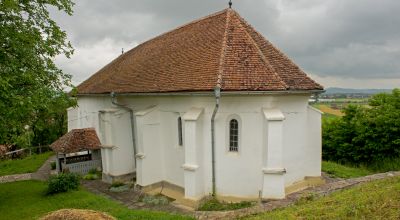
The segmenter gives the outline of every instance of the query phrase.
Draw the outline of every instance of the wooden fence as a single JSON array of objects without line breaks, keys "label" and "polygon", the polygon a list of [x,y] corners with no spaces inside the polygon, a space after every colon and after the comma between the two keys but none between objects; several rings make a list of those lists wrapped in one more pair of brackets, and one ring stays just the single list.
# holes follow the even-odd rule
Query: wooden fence
[{"label": "wooden fence", "polygon": [[[91,169],[95,169],[100,168],[102,167],[101,160],[91,160],[89,161],[80,162],[76,163],[66,164],[66,168],[71,172],[73,173],[77,173],[82,175],[86,175]],[[63,163],[62,165],[64,165]]]},{"label": "wooden fence", "polygon": [[[8,158],[18,158],[27,154],[30,155],[31,155],[34,153],[40,154],[51,150],[50,146],[46,145],[44,146],[40,146],[25,148],[20,149],[12,151],[6,152],[3,156],[3,157]],[[0,159],[2,156],[3,155],[0,155]]]}]

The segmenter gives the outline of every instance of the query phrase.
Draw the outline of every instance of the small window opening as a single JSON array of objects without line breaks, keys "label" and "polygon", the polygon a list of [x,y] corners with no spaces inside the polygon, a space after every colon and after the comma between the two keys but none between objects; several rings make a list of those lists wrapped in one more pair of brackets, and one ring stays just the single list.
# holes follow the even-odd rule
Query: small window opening
[{"label": "small window opening", "polygon": [[239,130],[238,121],[235,119],[231,119],[229,125],[229,151],[234,152],[238,152],[238,146],[239,138],[238,140],[239,134]]},{"label": "small window opening", "polygon": [[182,124],[182,120],[180,116],[178,119],[178,140],[179,146],[183,146],[183,139]]}]

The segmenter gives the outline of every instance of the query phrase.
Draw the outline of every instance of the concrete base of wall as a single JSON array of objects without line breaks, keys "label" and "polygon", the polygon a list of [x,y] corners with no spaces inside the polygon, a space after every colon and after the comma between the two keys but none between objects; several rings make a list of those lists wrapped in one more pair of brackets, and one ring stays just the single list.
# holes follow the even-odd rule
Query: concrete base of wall
[{"label": "concrete base of wall", "polygon": [[108,174],[102,173],[102,181],[107,183],[111,184],[115,182],[129,182],[135,180],[136,176],[136,172],[132,173],[126,174],[125,175],[115,176]]},{"label": "concrete base of wall", "polygon": [[135,187],[137,187],[142,191],[148,194],[153,195],[161,194],[170,198],[175,199],[174,203],[178,205],[182,205],[188,207],[192,209],[196,209],[200,203],[200,200],[194,200],[188,199],[184,197],[184,188],[171,183],[165,181],[161,181],[147,186],[142,186],[138,185]]},{"label": "concrete base of wall", "polygon": [[[197,209],[201,203],[209,198],[209,196],[205,196],[200,199],[195,200],[184,198],[184,188],[165,181],[161,181],[147,186],[136,185],[136,187],[145,193],[152,195],[161,194],[170,198],[175,199],[174,203],[178,205],[182,205],[188,207],[193,210]],[[322,177],[305,177],[304,180],[296,182],[289,186],[285,187],[285,194],[287,195],[310,187],[322,185],[326,182]],[[229,202],[254,201],[258,201],[261,199],[257,197],[239,197],[223,195],[217,195],[217,198],[222,201]]]},{"label": "concrete base of wall", "polygon": [[258,201],[261,200],[257,197],[241,197],[229,196],[221,195],[217,195],[217,199],[221,201],[235,203],[245,201]]},{"label": "concrete base of wall", "polygon": [[299,191],[303,190],[307,188],[321,185],[325,184],[325,180],[321,177],[305,177],[304,180],[299,181],[289,186],[285,187],[285,193],[286,195]]}]

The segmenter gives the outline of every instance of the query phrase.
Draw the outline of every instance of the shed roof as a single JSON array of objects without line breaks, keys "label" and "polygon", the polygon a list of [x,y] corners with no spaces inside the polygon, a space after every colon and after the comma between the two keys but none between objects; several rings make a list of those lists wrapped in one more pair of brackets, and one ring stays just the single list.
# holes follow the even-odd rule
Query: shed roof
[{"label": "shed roof", "polygon": [[230,8],[192,22],[143,43],[120,56],[78,86],[78,94],[103,94],[112,92],[121,93],[152,93],[175,92],[190,92],[213,91],[216,85],[221,86],[222,91],[288,91],[311,90],[323,90],[322,86],[311,79],[294,63],[284,54],[275,47],[250,25],[235,11]]},{"label": "shed roof", "polygon": [[56,152],[59,153],[71,153],[78,152],[84,150],[95,150],[101,148],[101,144],[99,139],[94,128],[86,128],[82,129],[73,129],[53,143],[49,146]]}]

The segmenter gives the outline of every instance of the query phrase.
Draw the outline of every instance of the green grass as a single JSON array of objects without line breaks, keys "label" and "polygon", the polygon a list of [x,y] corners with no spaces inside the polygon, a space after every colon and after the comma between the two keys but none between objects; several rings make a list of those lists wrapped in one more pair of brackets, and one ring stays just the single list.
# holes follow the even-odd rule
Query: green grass
[{"label": "green grass", "polygon": [[325,172],[333,177],[346,178],[351,178],[364,176],[372,174],[372,172],[362,167],[354,167],[346,166],[335,163],[336,162],[323,161],[322,164],[322,171]]},{"label": "green grass", "polygon": [[381,160],[367,165],[367,168],[372,171],[377,172],[397,171],[399,171],[400,169],[400,158],[387,158],[382,160]]},{"label": "green grass", "polygon": [[0,219],[36,219],[44,215],[49,212],[65,208],[89,209],[99,211],[105,212],[119,219],[190,219],[189,217],[167,214],[167,213],[137,210],[131,210],[119,204],[104,197],[93,194],[83,189],[75,191],[48,196],[45,195],[47,185],[43,182],[35,181],[23,181],[19,182],[0,184]]},{"label": "green grass", "polygon": [[28,156],[22,159],[8,160],[0,161],[0,176],[16,174],[29,173],[36,172],[48,158],[52,155],[53,155],[53,152],[45,152],[47,153],[39,154],[35,154],[31,156]]},{"label": "green grass", "polygon": [[216,199],[213,198],[203,203],[198,209],[200,211],[216,211],[233,210],[245,208],[250,207],[254,205],[254,202],[246,201],[235,203],[222,202]]},{"label": "green grass", "polygon": [[307,200],[302,200],[296,204],[287,208],[261,214],[255,216],[251,216],[246,219],[300,219],[383,219],[387,220],[394,219],[400,219],[400,213],[399,209],[400,205],[400,177],[394,177],[392,178],[375,181],[357,186],[353,188],[336,192],[328,196],[318,198],[314,197]]}]

